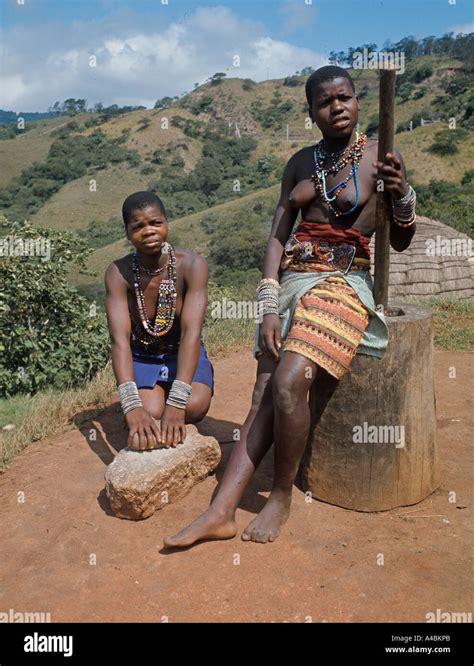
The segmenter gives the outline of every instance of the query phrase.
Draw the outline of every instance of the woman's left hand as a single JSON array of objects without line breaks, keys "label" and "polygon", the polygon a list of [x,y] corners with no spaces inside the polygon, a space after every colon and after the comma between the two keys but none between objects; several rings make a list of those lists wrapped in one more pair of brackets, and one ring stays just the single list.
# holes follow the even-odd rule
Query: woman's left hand
[{"label": "woman's left hand", "polygon": [[160,422],[161,436],[161,442],[167,447],[176,447],[178,443],[183,442],[186,437],[185,414],[185,410],[170,405],[166,405]]},{"label": "woman's left hand", "polygon": [[401,161],[392,153],[386,153],[385,162],[376,161],[371,164],[378,169],[374,177],[377,181],[381,179],[384,183],[384,189],[390,193],[394,199],[400,199],[404,197],[408,189],[408,184],[403,175]]}]

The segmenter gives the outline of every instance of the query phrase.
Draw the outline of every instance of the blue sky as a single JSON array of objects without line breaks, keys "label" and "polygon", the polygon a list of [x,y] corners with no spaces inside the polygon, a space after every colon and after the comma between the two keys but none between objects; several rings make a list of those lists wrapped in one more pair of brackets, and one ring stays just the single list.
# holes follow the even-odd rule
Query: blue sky
[{"label": "blue sky", "polygon": [[[44,110],[56,101],[71,97],[84,97],[90,105],[100,101],[105,104],[142,104],[150,108],[160,96],[180,95],[219,70],[230,76],[249,77],[258,80],[288,75],[308,65],[318,67],[326,64],[329,52],[343,50],[366,43],[375,43],[381,48],[388,39],[394,42],[410,34],[418,38],[454,31],[472,32],[474,18],[472,0],[314,0],[170,0],[166,5],[161,0],[0,0],[2,50],[0,58],[0,107],[17,111]],[[234,66],[234,55],[240,56],[239,68]],[[95,57],[96,67],[90,67],[91,56]]]}]

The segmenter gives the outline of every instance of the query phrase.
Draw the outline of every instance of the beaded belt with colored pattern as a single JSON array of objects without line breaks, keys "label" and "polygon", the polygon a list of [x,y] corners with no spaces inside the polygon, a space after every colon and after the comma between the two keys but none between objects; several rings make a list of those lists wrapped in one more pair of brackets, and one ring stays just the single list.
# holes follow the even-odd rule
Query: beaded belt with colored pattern
[{"label": "beaded belt with colored pattern", "polygon": [[292,234],[286,243],[280,268],[284,270],[311,271],[320,270],[324,271],[331,270],[346,273],[350,270],[359,270],[370,269],[370,260],[355,257],[356,248],[353,244],[339,241],[329,241],[321,239],[316,239],[312,241],[298,241]]}]

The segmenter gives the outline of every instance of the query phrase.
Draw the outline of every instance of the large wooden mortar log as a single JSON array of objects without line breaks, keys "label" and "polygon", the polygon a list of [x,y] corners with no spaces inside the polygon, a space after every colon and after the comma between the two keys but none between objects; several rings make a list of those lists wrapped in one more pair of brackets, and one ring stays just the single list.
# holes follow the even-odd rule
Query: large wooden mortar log
[{"label": "large wooden mortar log", "polygon": [[301,463],[299,480],[303,491],[310,491],[313,497],[346,508],[362,511],[379,511],[420,502],[439,486],[439,458],[437,449],[433,365],[433,319],[431,309],[409,304],[391,305],[391,312],[402,312],[397,316],[386,316],[389,333],[389,345],[382,360],[358,353],[353,360],[350,371],[339,382],[328,375],[314,383],[310,396],[312,420],[308,444]]}]

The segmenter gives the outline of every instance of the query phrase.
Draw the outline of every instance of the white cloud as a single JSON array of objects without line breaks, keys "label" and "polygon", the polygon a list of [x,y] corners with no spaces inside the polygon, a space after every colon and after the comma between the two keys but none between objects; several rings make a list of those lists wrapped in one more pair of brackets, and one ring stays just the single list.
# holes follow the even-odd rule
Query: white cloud
[{"label": "white cloud", "polygon": [[286,42],[276,41],[268,37],[263,37],[255,42],[252,46],[252,49],[255,54],[256,62],[252,67],[254,74],[252,78],[259,80],[266,78],[267,70],[269,74],[269,78],[275,78],[291,74],[305,67],[310,65],[316,68],[327,63],[327,58],[308,49],[296,47]]},{"label": "white cloud", "polygon": [[53,52],[47,57],[46,64],[48,69],[61,68],[66,68],[69,72],[78,73],[82,67],[83,53],[80,49],[72,49],[65,52]]},{"label": "white cloud", "polygon": [[466,24],[451,26],[447,32],[453,32],[456,34],[461,33],[468,34],[474,32],[474,23],[466,23]]},{"label": "white cloud", "polygon": [[284,21],[282,32],[284,34],[307,27],[313,23],[317,12],[316,3],[307,4],[299,0],[284,0],[278,10]]},{"label": "white cloud", "polygon": [[0,88],[2,92],[2,100],[1,107],[8,110],[14,107],[19,109],[19,102],[28,92],[28,87],[21,76],[22,75],[8,75],[0,77]]},{"label": "white cloud", "polygon": [[[286,76],[306,66],[319,67],[327,62],[325,56],[310,49],[298,47],[288,42],[272,39],[260,23],[237,17],[228,7],[199,8],[179,21],[157,28],[156,20],[149,28],[125,18],[119,26],[115,17],[113,25],[104,23],[98,28],[97,24],[76,23],[67,30],[60,30],[57,25],[20,26],[4,36],[4,54],[0,79],[0,107],[15,110],[44,110],[55,101],[70,97],[85,98],[90,105],[100,101],[104,104],[141,104],[151,107],[159,97],[179,95],[192,89],[195,82],[201,83],[218,71],[234,76],[259,80]],[[89,67],[90,56],[96,56],[97,67]],[[233,67],[233,57],[240,56],[240,67]]]}]

